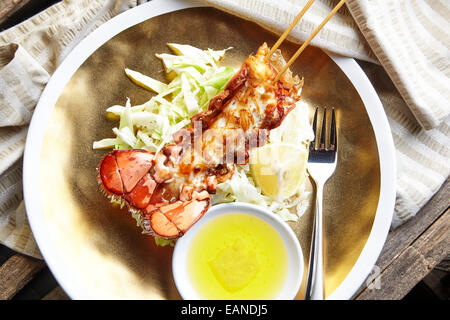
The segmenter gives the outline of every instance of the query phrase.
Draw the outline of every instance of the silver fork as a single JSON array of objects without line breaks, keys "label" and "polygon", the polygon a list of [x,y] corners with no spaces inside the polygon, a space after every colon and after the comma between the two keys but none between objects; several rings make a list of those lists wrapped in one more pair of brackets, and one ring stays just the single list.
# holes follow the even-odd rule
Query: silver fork
[{"label": "silver fork", "polygon": [[314,140],[310,142],[308,164],[308,171],[316,186],[316,207],[314,219],[313,233],[311,242],[309,266],[305,298],[307,300],[319,300],[324,299],[323,264],[323,238],[322,217],[323,189],[324,185],[334,172],[336,167],[337,155],[337,139],[335,111],[332,107],[331,118],[331,122],[328,147],[326,144],[326,108],[324,108],[322,124],[318,147],[316,147],[317,136],[318,108],[316,108],[313,121],[313,129],[315,136]]}]

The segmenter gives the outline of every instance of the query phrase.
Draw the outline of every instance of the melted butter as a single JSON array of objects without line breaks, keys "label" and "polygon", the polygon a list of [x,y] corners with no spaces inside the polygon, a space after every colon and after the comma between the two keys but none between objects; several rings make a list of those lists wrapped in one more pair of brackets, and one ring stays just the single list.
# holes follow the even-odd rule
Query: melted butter
[{"label": "melted butter", "polygon": [[221,249],[216,257],[212,260],[209,263],[210,268],[216,279],[227,291],[231,293],[239,291],[246,287],[256,276],[257,272],[260,270],[255,251],[251,248],[243,241],[241,239],[237,239],[232,245]]},{"label": "melted butter", "polygon": [[268,223],[257,217],[242,213],[230,213],[216,218],[206,223],[194,238],[189,249],[188,260],[188,272],[194,287],[201,297],[205,299],[274,299],[280,291],[286,278],[288,261],[286,248],[279,234]]}]

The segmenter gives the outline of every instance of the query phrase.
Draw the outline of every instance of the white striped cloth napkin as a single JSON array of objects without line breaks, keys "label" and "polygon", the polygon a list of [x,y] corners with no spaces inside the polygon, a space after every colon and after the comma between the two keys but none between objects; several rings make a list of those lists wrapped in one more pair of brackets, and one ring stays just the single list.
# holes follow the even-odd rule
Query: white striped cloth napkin
[{"label": "white striped cloth napkin", "polygon": [[[313,41],[313,45],[344,55],[367,61],[360,64],[377,90],[389,119],[397,151],[398,169],[398,191],[393,226],[397,226],[414,216],[438,189],[450,174],[450,110],[449,106],[450,96],[449,38],[450,4],[447,0],[347,0],[347,8],[343,7]],[[0,242],[29,255],[40,257],[28,224],[21,191],[21,160],[28,124],[40,94],[49,77],[69,51],[88,33],[113,16],[136,5],[140,1],[122,0],[66,0],[17,26],[0,34]],[[277,33],[283,32],[307,1],[303,0],[205,0],[211,5],[253,21]],[[338,0],[317,0],[290,35],[290,40],[302,43],[327,14]]]},{"label": "white striped cloth napkin", "polygon": [[24,22],[10,29],[0,33],[0,243],[18,251],[38,258],[42,258],[29,226],[23,201],[22,188],[22,160],[28,125],[41,93],[51,75],[69,52],[90,32],[114,16],[145,1],[146,0],[64,0]]}]

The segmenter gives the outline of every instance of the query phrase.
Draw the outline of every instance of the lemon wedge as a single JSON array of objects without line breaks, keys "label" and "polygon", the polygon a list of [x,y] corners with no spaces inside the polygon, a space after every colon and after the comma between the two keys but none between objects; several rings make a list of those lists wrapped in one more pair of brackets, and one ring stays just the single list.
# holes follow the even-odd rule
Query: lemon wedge
[{"label": "lemon wedge", "polygon": [[306,173],[308,154],[308,150],[306,146],[301,146],[289,144],[269,144],[262,147],[253,149],[250,153],[250,169],[256,184],[260,187],[262,192],[267,196],[278,199],[287,198],[295,193],[304,180]]}]

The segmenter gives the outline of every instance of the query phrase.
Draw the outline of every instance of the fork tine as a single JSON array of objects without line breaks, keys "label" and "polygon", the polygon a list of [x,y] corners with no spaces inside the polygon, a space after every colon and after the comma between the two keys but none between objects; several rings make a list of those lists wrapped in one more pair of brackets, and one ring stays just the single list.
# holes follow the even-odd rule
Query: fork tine
[{"label": "fork tine", "polygon": [[332,113],[330,131],[330,150],[337,150],[337,140],[336,125],[335,110],[333,106],[332,111]]},{"label": "fork tine", "polygon": [[317,122],[318,112],[319,108],[317,107],[316,107],[313,119],[312,125],[312,129],[314,134],[314,138],[313,139],[310,143],[310,148],[314,150],[315,149],[315,145],[317,133],[316,134]]},{"label": "fork tine", "polygon": [[326,108],[325,106],[323,113],[322,125],[321,129],[320,144],[319,149],[325,149],[326,135]]},{"label": "fork tine", "polygon": [[[314,115],[312,127],[314,134],[316,134],[317,122],[318,111],[319,109],[320,108],[316,107]],[[315,136],[314,139],[315,140],[316,140]]]}]

